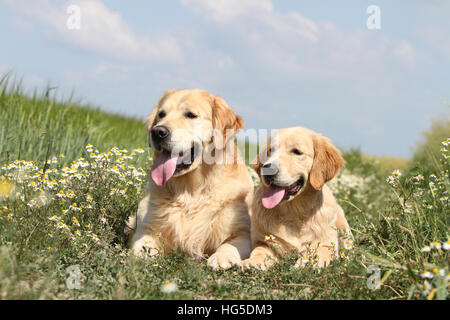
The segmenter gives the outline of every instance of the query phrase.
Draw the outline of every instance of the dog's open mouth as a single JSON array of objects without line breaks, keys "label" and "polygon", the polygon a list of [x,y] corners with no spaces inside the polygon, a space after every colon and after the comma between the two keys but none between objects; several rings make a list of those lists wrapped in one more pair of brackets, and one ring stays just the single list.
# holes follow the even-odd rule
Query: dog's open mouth
[{"label": "dog's open mouth", "polygon": [[186,151],[179,152],[178,154],[173,154],[173,152],[163,149],[160,155],[156,160],[152,169],[151,175],[153,180],[158,186],[162,186],[166,185],[167,181],[175,174],[187,169],[194,163],[195,159],[199,153],[199,148],[195,143],[192,148]]},{"label": "dog's open mouth", "polygon": [[274,184],[271,184],[264,194],[263,193],[262,202],[263,206],[268,209],[272,209],[284,200],[288,200],[293,195],[297,194],[304,185],[305,181],[304,177],[301,178],[291,185],[287,187],[281,187]]},{"label": "dog's open mouth", "polygon": [[180,152],[178,158],[176,168],[176,172],[180,172],[181,171],[189,168],[193,163],[198,153],[198,147],[197,149],[194,145],[191,149],[185,152]]}]

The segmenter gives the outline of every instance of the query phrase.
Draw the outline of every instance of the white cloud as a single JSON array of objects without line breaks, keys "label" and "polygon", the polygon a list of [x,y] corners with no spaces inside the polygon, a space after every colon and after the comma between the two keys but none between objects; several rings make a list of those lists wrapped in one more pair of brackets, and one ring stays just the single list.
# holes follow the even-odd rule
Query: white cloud
[{"label": "white cloud", "polygon": [[347,74],[357,70],[364,72],[382,72],[390,69],[391,65],[395,63],[410,69],[416,65],[416,58],[413,46],[409,42],[388,38],[381,33],[377,34],[366,29],[363,23],[361,29],[353,31],[344,31],[336,25],[327,21],[316,22],[303,16],[297,11],[282,13],[275,10],[270,0],[220,0],[216,1],[202,0],[181,0],[182,4],[190,8],[208,22],[224,28],[218,28],[219,32],[232,33],[234,41],[240,41],[239,45],[242,61],[242,55],[246,55],[250,63],[263,69],[269,69],[290,74],[301,73],[305,75],[320,77]]},{"label": "white cloud", "polygon": [[101,79],[102,81],[107,80],[112,78],[116,80],[121,81],[127,80],[130,72],[130,67],[126,65],[107,62],[101,61],[103,62],[98,63],[93,66],[88,65],[82,68],[74,69],[70,69],[66,71],[63,75],[66,83],[70,86],[75,86],[77,87],[92,80],[97,80]]},{"label": "white cloud", "polygon": [[316,23],[309,19],[305,18],[297,12],[282,14],[275,11],[270,0],[217,0],[213,1],[207,0],[181,0],[182,4],[191,8],[206,19],[222,24],[234,24],[236,20],[252,22],[256,22],[260,25],[264,25],[275,32],[288,32],[305,39],[312,41],[317,41],[317,37],[318,29]]},{"label": "white cloud", "polygon": [[190,7],[200,14],[212,20],[223,23],[229,22],[251,11],[272,11],[272,3],[267,0],[216,0],[212,1],[204,0],[181,0],[181,3],[186,6]]},{"label": "white cloud", "polygon": [[95,76],[101,75],[111,71],[117,71],[122,73],[126,73],[129,71],[129,67],[124,65],[113,64],[105,62],[100,62],[94,69],[92,75]]},{"label": "white cloud", "polygon": [[[310,19],[296,9],[279,11],[275,1],[267,0],[256,1],[250,0],[233,1],[181,0],[182,4],[189,8],[199,16],[200,26],[197,30],[196,41],[203,44],[208,42],[218,52],[233,58],[232,72],[219,71],[214,73],[202,70],[200,79],[205,79],[210,73],[218,79],[203,81],[225,97],[235,97],[237,103],[232,106],[247,119],[247,126],[274,127],[305,125],[334,137],[339,143],[348,147],[370,142],[374,149],[401,152],[397,147],[401,139],[390,141],[389,148],[381,143],[389,133],[390,128],[385,119],[394,115],[416,120],[413,109],[417,105],[411,97],[411,88],[419,88],[417,75],[424,72],[424,56],[419,45],[407,34],[398,37],[390,30],[373,31],[366,28],[365,11],[361,11],[360,26],[357,18],[348,16],[348,23],[336,18],[336,23],[330,21]],[[355,137],[354,132],[362,133]],[[421,96],[418,89],[416,96]],[[302,6],[289,5],[298,8]]]},{"label": "white cloud", "polygon": [[[111,11],[99,0],[78,0],[58,6],[47,0],[37,0],[33,1],[21,0],[5,0],[9,6],[16,9],[25,15],[33,18],[47,25],[50,29],[51,35],[57,35],[61,41],[73,46],[126,60],[159,60],[174,61],[182,59],[182,54],[176,39],[169,34],[150,35],[137,35],[121,16],[118,12]],[[69,30],[66,25],[69,14],[65,11],[69,5],[78,5],[81,10],[81,30]]]}]

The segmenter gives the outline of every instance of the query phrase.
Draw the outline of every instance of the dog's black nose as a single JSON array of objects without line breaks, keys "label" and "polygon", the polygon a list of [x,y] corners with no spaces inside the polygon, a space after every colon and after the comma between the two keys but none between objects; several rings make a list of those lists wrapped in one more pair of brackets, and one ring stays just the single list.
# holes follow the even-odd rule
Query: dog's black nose
[{"label": "dog's black nose", "polygon": [[161,126],[154,126],[156,127],[152,128],[151,133],[153,141],[157,144],[161,143],[163,140],[167,139],[170,135],[170,129],[165,126],[159,125]]},{"label": "dog's black nose", "polygon": [[265,164],[264,164],[261,170],[261,174],[263,177],[266,183],[272,183],[275,178],[275,177],[279,172],[278,166],[272,163],[267,163]]}]

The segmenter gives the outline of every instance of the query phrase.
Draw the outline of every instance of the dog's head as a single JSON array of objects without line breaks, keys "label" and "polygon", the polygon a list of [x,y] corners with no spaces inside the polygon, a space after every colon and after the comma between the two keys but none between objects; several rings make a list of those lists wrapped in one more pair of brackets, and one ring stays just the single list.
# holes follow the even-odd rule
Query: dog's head
[{"label": "dog's head", "polygon": [[266,144],[262,147],[254,168],[259,174],[265,190],[262,200],[263,206],[269,209],[273,208],[283,201],[290,201],[300,194],[309,186],[316,190],[320,190],[324,184],[333,178],[338,172],[343,165],[344,161],[336,147],[325,137],[308,129],[297,127],[280,130],[268,140]]},{"label": "dog's head", "polygon": [[239,130],[243,128],[243,121],[229,106],[222,98],[201,90],[169,90],[161,97],[152,113],[147,119],[147,129],[149,136],[149,143],[155,150],[155,163],[152,173],[152,178],[159,187],[165,185],[170,178],[184,175],[196,169],[202,162],[203,151],[212,144],[215,149],[223,149]]}]

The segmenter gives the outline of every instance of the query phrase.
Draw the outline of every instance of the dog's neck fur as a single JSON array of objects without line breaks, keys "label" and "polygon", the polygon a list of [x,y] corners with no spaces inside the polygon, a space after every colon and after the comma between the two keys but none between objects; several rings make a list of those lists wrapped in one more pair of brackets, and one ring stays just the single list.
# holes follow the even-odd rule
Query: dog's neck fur
[{"label": "dog's neck fur", "polygon": [[305,189],[298,195],[290,201],[286,201],[280,204],[280,208],[282,211],[287,210],[291,212],[297,212],[301,214],[305,218],[309,217],[315,213],[321,206],[323,201],[323,193],[322,189],[318,190],[314,189],[308,182]]}]

